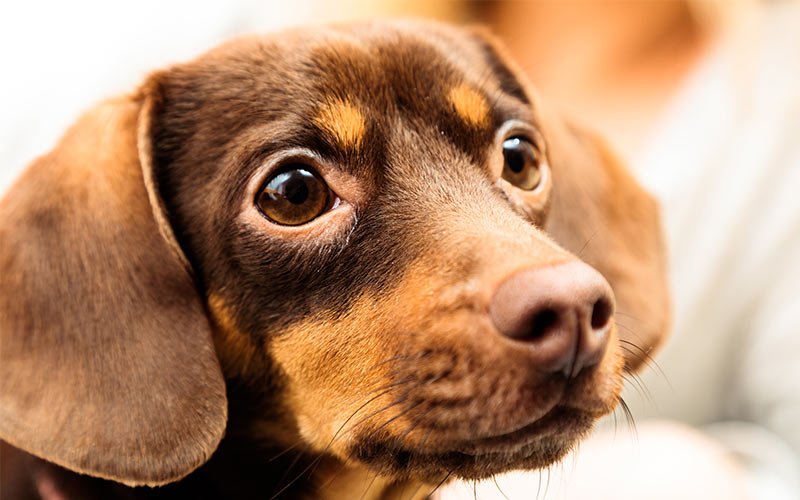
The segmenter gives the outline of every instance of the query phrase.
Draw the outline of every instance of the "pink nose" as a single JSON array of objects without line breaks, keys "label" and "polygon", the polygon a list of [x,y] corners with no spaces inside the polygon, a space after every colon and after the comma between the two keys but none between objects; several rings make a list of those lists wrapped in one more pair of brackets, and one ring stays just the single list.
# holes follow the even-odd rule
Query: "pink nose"
[{"label": "pink nose", "polygon": [[527,344],[534,362],[542,371],[574,377],[582,370],[595,365],[602,359],[607,349],[611,319],[614,311],[614,298],[609,284],[597,271],[581,261],[573,261],[553,266],[522,270],[512,275],[497,287],[491,300],[489,310],[492,321],[499,332],[517,342]]}]

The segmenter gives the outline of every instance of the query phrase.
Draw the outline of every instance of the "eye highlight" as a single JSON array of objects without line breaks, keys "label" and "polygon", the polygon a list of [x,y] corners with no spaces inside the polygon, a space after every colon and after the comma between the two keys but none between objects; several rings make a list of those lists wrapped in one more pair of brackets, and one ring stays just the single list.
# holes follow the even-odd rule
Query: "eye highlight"
[{"label": "eye highlight", "polygon": [[337,198],[319,174],[314,171],[310,166],[303,164],[290,164],[273,174],[267,179],[257,197],[256,204],[263,215],[271,221],[281,225],[296,226],[310,222],[332,207]]},{"label": "eye highlight", "polygon": [[513,137],[503,141],[503,149],[504,163],[502,177],[508,182],[524,190],[533,190],[540,184],[542,177],[540,152],[532,142],[522,137]]}]

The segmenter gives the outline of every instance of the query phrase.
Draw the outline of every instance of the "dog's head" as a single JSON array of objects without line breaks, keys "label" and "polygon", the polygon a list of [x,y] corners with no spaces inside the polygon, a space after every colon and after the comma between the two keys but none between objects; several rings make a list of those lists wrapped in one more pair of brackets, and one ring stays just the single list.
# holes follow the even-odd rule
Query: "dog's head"
[{"label": "dog's head", "polygon": [[[0,436],[23,449],[77,471],[132,484],[162,484],[183,477],[210,457],[224,433],[229,409],[239,431],[276,447],[297,445],[398,476],[436,481],[448,474],[475,479],[510,469],[544,467],[561,457],[619,398],[623,370],[637,367],[666,330],[666,298],[656,206],[595,137],[566,122],[537,98],[490,37],[480,32],[412,21],[290,32],[235,41],[190,62],[153,75],[135,95],[104,103],[81,118],[54,150],[34,163],[0,204]],[[636,318],[631,329],[619,330],[614,314]]]}]

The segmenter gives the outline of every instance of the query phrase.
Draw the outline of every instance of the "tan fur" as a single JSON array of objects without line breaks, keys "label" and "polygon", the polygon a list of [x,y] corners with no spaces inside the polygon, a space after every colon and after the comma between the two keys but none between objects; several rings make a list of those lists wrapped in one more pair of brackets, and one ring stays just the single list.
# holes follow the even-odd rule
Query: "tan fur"
[{"label": "tan fur", "polygon": [[338,142],[344,149],[355,149],[359,147],[365,130],[365,121],[363,115],[359,110],[352,102],[335,99],[330,99],[319,110],[314,119],[314,123],[316,124],[334,140]]},{"label": "tan fur", "polygon": [[254,346],[251,338],[241,332],[223,299],[217,295],[212,293],[208,299],[208,306],[211,319],[214,326],[214,345],[226,376],[252,377],[253,361],[258,356],[256,347]]},{"label": "tan fur", "polygon": [[461,83],[451,89],[448,95],[448,99],[457,113],[464,121],[473,126],[478,127],[485,126],[488,122],[488,116],[489,108],[485,98],[475,90],[465,83]]}]

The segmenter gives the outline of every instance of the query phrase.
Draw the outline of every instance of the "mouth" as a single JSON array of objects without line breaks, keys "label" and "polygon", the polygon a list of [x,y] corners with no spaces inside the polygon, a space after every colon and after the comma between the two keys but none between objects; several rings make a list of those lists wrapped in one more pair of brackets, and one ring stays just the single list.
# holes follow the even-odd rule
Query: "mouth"
[{"label": "mouth", "polygon": [[467,455],[476,456],[498,453],[514,454],[525,448],[534,442],[548,438],[565,438],[569,440],[577,439],[590,429],[595,417],[574,409],[559,407],[555,407],[542,417],[533,422],[513,431],[494,436],[465,441],[455,447],[456,451]]},{"label": "mouth", "polygon": [[354,457],[376,469],[401,477],[413,476],[425,481],[439,482],[445,476],[467,479],[482,479],[513,469],[533,469],[546,468],[566,455],[590,430],[597,416],[571,408],[555,407],[543,417],[523,427],[508,433],[436,446],[436,450],[426,449],[424,444],[417,448],[404,447],[402,442],[387,434],[377,436],[373,434],[357,440],[352,452]]}]

